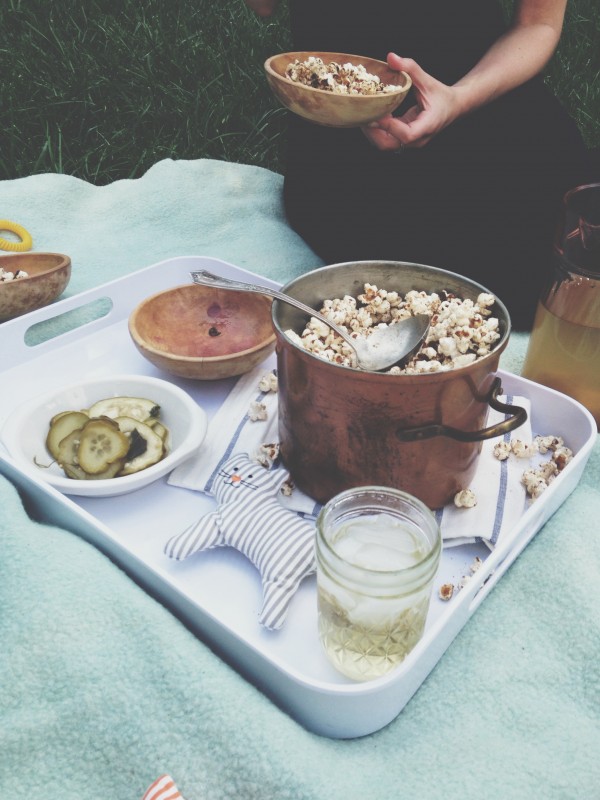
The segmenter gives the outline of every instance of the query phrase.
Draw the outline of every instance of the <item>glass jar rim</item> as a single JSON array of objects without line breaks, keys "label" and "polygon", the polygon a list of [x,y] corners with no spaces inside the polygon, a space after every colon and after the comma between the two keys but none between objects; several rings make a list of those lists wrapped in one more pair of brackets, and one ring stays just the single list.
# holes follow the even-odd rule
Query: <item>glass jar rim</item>
[{"label": "glass jar rim", "polygon": [[[374,579],[381,578],[391,578],[397,575],[416,575],[422,571],[433,561],[437,561],[442,547],[442,539],[440,527],[432,511],[418,498],[402,490],[391,487],[369,485],[348,489],[331,498],[323,507],[318,515],[316,524],[318,540],[322,543],[331,557],[352,570],[359,570],[361,574],[370,576]],[[418,562],[410,566],[397,569],[383,570],[366,567],[344,559],[339,554],[323,534],[322,528],[326,515],[334,509],[336,504],[343,503],[347,498],[362,494],[381,494],[391,496],[405,501],[419,512],[428,525],[435,533],[435,541],[425,556]]]}]

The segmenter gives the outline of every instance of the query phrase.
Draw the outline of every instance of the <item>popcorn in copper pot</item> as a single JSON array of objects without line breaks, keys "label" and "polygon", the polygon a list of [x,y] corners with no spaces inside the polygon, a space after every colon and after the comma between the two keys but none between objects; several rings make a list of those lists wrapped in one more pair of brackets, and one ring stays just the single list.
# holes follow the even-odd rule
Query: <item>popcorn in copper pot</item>
[{"label": "popcorn in copper pot", "polygon": [[[363,292],[356,298],[347,295],[342,298],[324,300],[321,310],[323,315],[355,336],[367,336],[376,327],[390,325],[414,315],[425,313],[431,317],[430,329],[421,349],[404,367],[392,367],[389,374],[427,374],[466,366],[490,353],[500,338],[499,320],[490,314],[495,298],[490,294],[481,292],[476,301],[459,298],[449,292],[433,293],[411,290],[403,297],[394,291],[389,291],[365,282]],[[311,318],[301,336],[290,330],[285,334],[296,344],[325,360],[346,366],[353,366],[353,355],[351,347],[321,321]]]}]

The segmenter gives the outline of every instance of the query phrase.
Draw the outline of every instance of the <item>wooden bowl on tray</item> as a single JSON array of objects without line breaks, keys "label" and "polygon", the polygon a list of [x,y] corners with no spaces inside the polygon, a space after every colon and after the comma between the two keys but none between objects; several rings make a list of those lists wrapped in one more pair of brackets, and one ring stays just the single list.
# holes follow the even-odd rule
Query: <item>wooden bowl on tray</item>
[{"label": "wooden bowl on tray", "polygon": [[275,336],[271,319],[271,299],[261,295],[195,284],[187,284],[165,290],[145,299],[134,309],[129,319],[129,332],[136,347],[145,358],[160,369],[180,377],[201,380],[215,380],[243,374],[261,363],[275,348]]},{"label": "wooden bowl on tray", "polygon": [[27,273],[27,277],[15,277],[11,280],[0,282],[0,322],[12,319],[49,304],[60,296],[68,284],[71,274],[71,259],[64,254],[43,252],[28,252],[16,254],[0,256],[0,269],[17,276],[20,271]]},{"label": "wooden bowl on tray", "polygon": [[[349,128],[363,126],[392,112],[402,103],[411,87],[412,81],[406,73],[391,70],[387,63],[371,58],[344,53],[313,51],[298,51],[278,54],[271,57],[264,64],[265,73],[271,89],[280,102],[291,111],[312,122],[329,127]],[[286,76],[287,67],[295,61],[303,62],[312,57],[320,59],[326,64],[333,63],[341,65],[363,66],[369,75],[376,76],[382,84],[395,87],[392,91],[379,91],[373,94],[339,94],[327,89],[318,88],[295,81]]]}]

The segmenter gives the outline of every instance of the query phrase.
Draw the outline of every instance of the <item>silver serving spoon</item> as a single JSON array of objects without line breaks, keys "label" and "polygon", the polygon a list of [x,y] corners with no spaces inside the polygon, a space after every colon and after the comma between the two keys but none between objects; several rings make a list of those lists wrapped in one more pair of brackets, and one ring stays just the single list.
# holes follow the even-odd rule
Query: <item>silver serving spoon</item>
[{"label": "silver serving spoon", "polygon": [[357,368],[368,371],[383,371],[408,360],[420,347],[429,329],[430,319],[426,314],[416,315],[382,328],[375,328],[368,336],[352,337],[349,333],[320,313],[295,298],[268,287],[227,279],[213,274],[205,270],[190,271],[194,283],[215,286],[226,289],[248,291],[269,296],[291,305],[320,320],[337,333],[354,350]]}]

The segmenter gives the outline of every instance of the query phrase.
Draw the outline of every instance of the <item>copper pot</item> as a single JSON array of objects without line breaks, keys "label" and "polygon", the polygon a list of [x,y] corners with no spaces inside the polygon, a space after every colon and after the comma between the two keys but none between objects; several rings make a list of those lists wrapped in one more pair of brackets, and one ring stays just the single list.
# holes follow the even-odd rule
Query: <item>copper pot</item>
[{"label": "copper pot", "polygon": [[[281,457],[297,487],[322,504],[343,490],[362,485],[382,485],[409,491],[433,509],[444,506],[460,489],[467,488],[476,468],[482,441],[500,435],[521,425],[526,418],[524,409],[503,404],[496,399],[501,390],[495,371],[508,341],[511,324],[506,307],[498,300],[492,312],[499,318],[501,336],[493,352],[467,366],[445,372],[417,375],[392,375],[361,371],[327,362],[295,345],[284,333],[291,328],[301,334],[307,317],[288,305],[275,300],[273,307],[279,382],[279,429]],[[429,292],[447,290],[463,298],[475,299],[486,288],[466,278],[431,266],[392,261],[368,261],[339,264],[314,270],[288,283],[282,290],[318,310],[324,300],[362,293],[365,282],[404,294],[413,289]],[[486,429],[485,422],[490,405],[508,414],[506,421]]]}]

